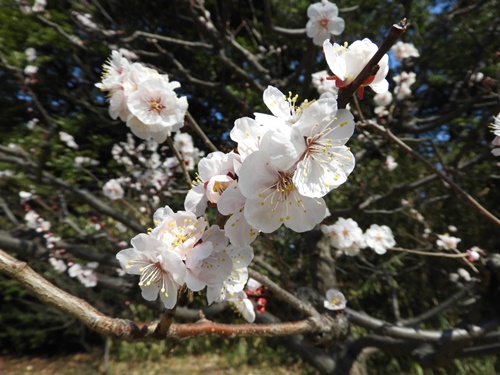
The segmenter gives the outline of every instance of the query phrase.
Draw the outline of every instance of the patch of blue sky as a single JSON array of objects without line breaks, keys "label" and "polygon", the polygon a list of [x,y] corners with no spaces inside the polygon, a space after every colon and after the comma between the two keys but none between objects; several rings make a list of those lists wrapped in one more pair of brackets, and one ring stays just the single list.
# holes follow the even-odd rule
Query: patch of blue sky
[{"label": "patch of blue sky", "polygon": [[104,104],[106,101],[106,97],[102,95],[98,94],[100,95],[97,95],[95,99],[96,99],[96,101],[102,104]]},{"label": "patch of blue sky", "polygon": [[427,10],[432,14],[441,14],[446,11],[447,11],[448,6],[449,7],[457,1],[454,0],[450,0],[446,1],[437,1],[427,7]]},{"label": "patch of blue sky", "polygon": [[19,91],[17,95],[17,98],[21,100],[31,102],[32,100],[31,96],[28,95],[20,91]]}]

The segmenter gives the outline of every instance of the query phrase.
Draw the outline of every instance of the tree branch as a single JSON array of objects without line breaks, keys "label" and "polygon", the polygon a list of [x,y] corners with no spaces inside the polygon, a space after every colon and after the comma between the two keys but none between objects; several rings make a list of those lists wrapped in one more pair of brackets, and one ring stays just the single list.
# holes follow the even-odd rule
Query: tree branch
[{"label": "tree branch", "polygon": [[204,319],[192,324],[178,324],[172,323],[166,332],[159,334],[158,321],[148,323],[112,318],[102,313],[86,302],[56,287],[33,270],[24,262],[18,260],[1,250],[0,251],[0,272],[16,280],[39,298],[41,302],[54,307],[63,312],[77,319],[92,330],[104,335],[123,340],[134,341],[145,341],[171,339],[176,340],[206,336],[215,336],[231,338],[238,337],[252,337],[294,335],[322,331],[331,332],[330,327],[326,327],[315,318],[309,318],[302,321],[271,324],[239,324],[241,325],[215,323]]}]

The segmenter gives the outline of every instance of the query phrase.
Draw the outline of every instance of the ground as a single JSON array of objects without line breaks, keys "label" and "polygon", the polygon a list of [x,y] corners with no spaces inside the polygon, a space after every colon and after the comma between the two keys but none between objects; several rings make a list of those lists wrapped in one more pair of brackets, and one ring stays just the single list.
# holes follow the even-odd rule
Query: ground
[{"label": "ground", "polygon": [[[237,375],[298,374],[302,372],[299,366],[276,367],[266,363],[262,363],[257,366],[250,366],[241,364],[231,365],[222,357],[217,355],[204,355],[193,357],[177,357],[167,358],[162,361],[136,361],[118,362],[114,360],[110,361],[107,375],[158,375],[162,374],[177,375],[192,374],[215,375]],[[0,356],[0,374],[6,375],[85,375],[106,374],[102,356],[97,356],[85,353],[53,358],[36,358],[4,356]]]}]

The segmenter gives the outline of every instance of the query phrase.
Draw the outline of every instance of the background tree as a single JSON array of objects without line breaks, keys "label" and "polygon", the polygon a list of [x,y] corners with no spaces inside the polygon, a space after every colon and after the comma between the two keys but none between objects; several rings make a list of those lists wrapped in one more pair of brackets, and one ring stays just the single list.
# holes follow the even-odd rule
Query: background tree
[{"label": "background tree", "polygon": [[[2,138],[0,149],[0,234],[2,299],[0,343],[14,342],[20,350],[37,349],[43,344],[76,346],[100,340],[88,330],[128,340],[176,340],[208,334],[212,328],[218,336],[286,336],[283,341],[322,373],[347,373],[357,359],[366,357],[373,367],[355,363],[359,371],[394,373],[417,371],[415,365],[459,373],[493,373],[500,366],[493,356],[479,362],[453,360],[498,354],[499,237],[497,161],[490,151],[493,138],[489,125],[500,111],[498,42],[499,32],[498,1],[457,1],[345,2],[338,5],[346,26],[336,43],[351,42],[367,37],[380,46],[394,24],[407,17],[412,24],[399,39],[415,44],[420,56],[398,60],[391,51],[389,79],[393,102],[381,110],[367,88],[364,100],[349,98],[358,129],[348,145],[356,156],[356,167],[346,183],[325,197],[331,214],[322,224],[333,225],[339,217],[354,219],[364,231],[374,223],[391,227],[398,245],[383,256],[365,248],[357,258],[343,255],[318,228],[304,235],[283,229],[269,235],[260,235],[252,245],[255,255],[250,276],[265,285],[266,313],[256,315],[259,325],[232,324],[238,319],[220,313],[226,306],[207,306],[203,295],[181,299],[174,319],[158,305],[141,300],[135,278],[119,276],[115,255],[130,239],[153,225],[152,216],[156,208],[168,205],[175,210],[183,210],[187,172],[194,179],[196,161],[216,148],[225,152],[235,147],[228,134],[237,118],[267,111],[261,97],[268,84],[311,100],[319,98],[310,75],[328,68],[322,50],[306,36],[308,1],[197,1],[177,0],[156,4],[132,0],[126,6],[113,2],[52,1],[48,4],[5,1],[0,8],[0,114]],[[148,149],[121,121],[110,119],[105,94],[95,87],[111,50],[121,50],[131,61],[138,61],[181,83],[180,95],[188,97],[189,109],[182,132],[191,135],[198,150],[180,164],[174,161],[179,142]],[[324,295],[329,288],[341,289],[348,301],[344,314],[330,314],[323,307]],[[112,201],[101,191],[106,181],[124,177],[124,198]],[[138,319],[124,301],[155,311],[142,319],[162,317],[159,323],[135,323],[112,318]],[[455,250],[441,250],[435,242],[450,229],[462,240]],[[76,264],[89,272],[74,278],[66,271],[57,273],[48,259],[62,260],[67,267]],[[408,95],[401,94],[402,72],[415,73],[415,80]],[[467,262],[467,250],[478,246],[481,260]],[[172,164],[158,166],[150,159],[156,153]],[[57,294],[41,277],[69,294]],[[201,320],[202,324],[182,325],[178,321]],[[396,160],[397,168],[390,171],[388,156]],[[42,329],[55,329],[59,336],[47,335]],[[197,308],[203,310],[208,322],[196,314]],[[71,134],[76,145],[59,133]],[[167,180],[153,177],[160,170]],[[73,325],[74,317],[86,325]]]}]

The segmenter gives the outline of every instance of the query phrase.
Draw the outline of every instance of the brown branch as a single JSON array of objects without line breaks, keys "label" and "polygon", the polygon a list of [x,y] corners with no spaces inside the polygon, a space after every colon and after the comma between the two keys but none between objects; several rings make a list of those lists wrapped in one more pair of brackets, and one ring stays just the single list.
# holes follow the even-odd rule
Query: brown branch
[{"label": "brown branch", "polygon": [[122,38],[122,42],[128,43],[134,40],[138,37],[143,37],[155,39],[162,41],[187,47],[192,47],[208,49],[212,49],[213,45],[207,43],[201,42],[195,42],[177,39],[157,34],[150,33],[142,31],[136,30],[130,37]]},{"label": "brown branch", "polygon": [[16,280],[33,293],[45,304],[52,306],[65,313],[77,319],[92,330],[104,335],[123,340],[134,341],[148,341],[169,339],[178,340],[206,336],[216,336],[232,338],[237,337],[251,337],[295,335],[311,332],[330,331],[330,329],[314,318],[310,318],[300,321],[275,324],[245,324],[235,325],[215,323],[204,319],[192,324],[178,324],[172,323],[166,332],[160,333],[162,329],[158,321],[147,323],[109,317],[96,309],[85,301],[56,287],[29,267],[26,263],[18,260],[1,250],[0,251],[0,272]]},{"label": "brown branch", "polygon": [[197,123],[195,119],[192,116],[189,111],[186,111],[186,116],[189,122],[189,124],[202,140],[205,144],[210,150],[212,152],[218,151],[217,147],[213,144],[205,133]]},{"label": "brown branch", "polygon": [[290,293],[283,289],[278,285],[269,279],[268,277],[261,274],[252,269],[248,269],[250,277],[256,280],[263,285],[269,290],[274,293],[276,297],[289,304],[296,309],[305,315],[318,319],[321,318],[320,314],[310,305],[303,302],[299,299]]},{"label": "brown branch", "polygon": [[175,145],[170,135],[169,137],[168,135],[167,139],[166,139],[170,149],[172,150],[177,159],[179,163],[179,165],[183,173],[186,184],[188,189],[191,189],[192,185],[192,181],[188,171],[187,171],[184,158],[183,157]]}]

